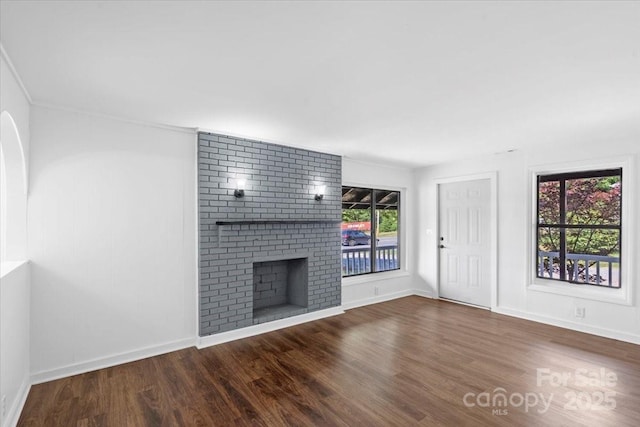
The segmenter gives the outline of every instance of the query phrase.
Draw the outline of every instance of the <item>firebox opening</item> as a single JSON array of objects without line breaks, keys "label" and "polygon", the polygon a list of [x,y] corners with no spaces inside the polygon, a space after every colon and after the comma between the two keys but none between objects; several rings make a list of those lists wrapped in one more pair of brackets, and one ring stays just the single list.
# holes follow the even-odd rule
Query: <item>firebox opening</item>
[{"label": "firebox opening", "polygon": [[297,258],[281,260],[260,262],[253,263],[253,324],[259,323],[298,314],[305,311],[308,306],[308,258]]}]

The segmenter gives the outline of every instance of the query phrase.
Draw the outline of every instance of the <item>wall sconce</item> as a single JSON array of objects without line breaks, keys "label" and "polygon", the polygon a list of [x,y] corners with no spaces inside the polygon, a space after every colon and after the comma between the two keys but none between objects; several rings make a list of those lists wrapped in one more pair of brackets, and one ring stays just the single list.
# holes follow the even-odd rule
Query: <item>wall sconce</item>
[{"label": "wall sconce", "polygon": [[245,193],[244,191],[245,189],[245,180],[240,179],[236,181],[236,188],[234,191],[234,195],[236,198],[240,198],[244,197]]},{"label": "wall sconce", "polygon": [[322,185],[316,187],[315,196],[316,197],[314,197],[316,201],[321,201],[323,198],[325,194],[326,190],[326,186]]}]

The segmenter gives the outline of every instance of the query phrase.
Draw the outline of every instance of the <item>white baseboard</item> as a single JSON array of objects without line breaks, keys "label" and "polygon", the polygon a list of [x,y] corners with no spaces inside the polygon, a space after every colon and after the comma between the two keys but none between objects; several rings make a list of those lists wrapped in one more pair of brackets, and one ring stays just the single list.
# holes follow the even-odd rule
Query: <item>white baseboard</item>
[{"label": "white baseboard", "polygon": [[563,319],[526,312],[509,308],[497,307],[492,312],[532,321],[590,334],[604,337],[640,345],[640,335],[632,334],[584,324],[568,321]]},{"label": "white baseboard", "polygon": [[452,299],[440,297],[439,299],[443,301],[466,306],[479,309],[491,311],[492,309],[489,307],[482,306],[474,304],[464,302]]},{"label": "white baseboard", "polygon": [[419,289],[413,289],[412,293],[413,295],[431,299],[435,299],[438,298],[429,292]]},{"label": "white baseboard", "polygon": [[46,371],[37,372],[31,375],[31,383],[32,385],[93,371],[139,360],[146,358],[163,354],[193,346],[194,342],[194,338],[186,338],[184,339],[155,346],[143,348],[128,352],[91,360]]},{"label": "white baseboard", "polygon": [[344,313],[343,307],[340,306],[312,312],[260,324],[207,336],[197,338],[195,346],[199,349],[261,334],[320,319],[337,315]]},{"label": "white baseboard", "polygon": [[371,297],[345,303],[341,306],[346,310],[347,310],[368,305],[375,304],[400,298],[409,296],[414,295],[414,291],[412,289],[404,290],[386,294]]},{"label": "white baseboard", "polygon": [[28,375],[22,383],[15,400],[14,401],[6,415],[3,427],[13,427],[17,425],[18,421],[23,409],[27,399],[31,386]]},{"label": "white baseboard", "polygon": [[392,300],[409,296],[418,296],[431,299],[435,298],[432,294],[426,291],[418,289],[406,289],[408,290],[399,291],[387,294],[380,295],[372,297],[349,302],[347,303],[343,303],[342,307],[347,310],[368,305],[375,304]]}]

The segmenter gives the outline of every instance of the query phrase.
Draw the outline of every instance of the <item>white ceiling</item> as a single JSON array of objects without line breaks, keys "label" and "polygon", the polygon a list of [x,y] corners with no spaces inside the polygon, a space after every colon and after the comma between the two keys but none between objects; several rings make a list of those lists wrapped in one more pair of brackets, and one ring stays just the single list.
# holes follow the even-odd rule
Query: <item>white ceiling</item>
[{"label": "white ceiling", "polygon": [[245,2],[129,1],[113,2],[1,1],[1,42],[35,103],[55,105],[141,121],[200,128],[366,159],[416,166],[535,145],[629,138],[640,140],[640,2]]}]

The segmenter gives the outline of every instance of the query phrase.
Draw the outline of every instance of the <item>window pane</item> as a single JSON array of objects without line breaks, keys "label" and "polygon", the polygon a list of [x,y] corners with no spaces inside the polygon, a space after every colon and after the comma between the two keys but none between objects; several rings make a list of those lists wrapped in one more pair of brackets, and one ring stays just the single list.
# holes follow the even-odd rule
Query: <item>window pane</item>
[{"label": "window pane", "polygon": [[558,224],[560,221],[560,186],[559,181],[549,181],[540,183],[538,189],[538,204],[539,218],[538,220],[540,224]]},{"label": "window pane", "polygon": [[538,229],[538,245],[537,268],[536,272],[538,277],[560,279],[560,263],[559,256],[560,230],[556,228],[544,227]]},{"label": "window pane", "polygon": [[620,234],[619,230],[579,229],[572,229],[566,231],[567,253],[567,279],[573,282],[612,287],[620,287],[620,271],[619,262]]},{"label": "window pane", "polygon": [[371,272],[371,221],[372,217],[371,212],[371,207],[372,197],[371,190],[351,187],[343,187],[342,204],[342,276],[349,276]]},{"label": "window pane", "polygon": [[385,271],[399,269],[399,254],[398,250],[399,244],[398,234],[399,228],[398,217],[399,192],[375,190],[376,204],[376,228],[377,232],[376,249],[376,271]]},{"label": "window pane", "polygon": [[540,227],[538,230],[538,242],[539,250],[549,252],[558,252],[560,247],[560,231],[558,228],[546,227]]},{"label": "window pane", "polygon": [[567,224],[589,224],[593,225],[608,224],[620,225],[621,203],[621,175],[605,177],[591,178],[570,179],[566,181],[567,215]]},{"label": "window pane", "polygon": [[[620,288],[620,257],[619,253],[620,237],[620,230],[576,229],[568,229],[566,233],[566,280],[571,282]],[[561,280],[560,271],[560,256],[559,245],[561,236],[560,230],[556,228],[543,227],[538,229],[538,252],[536,270],[537,277]]]}]

